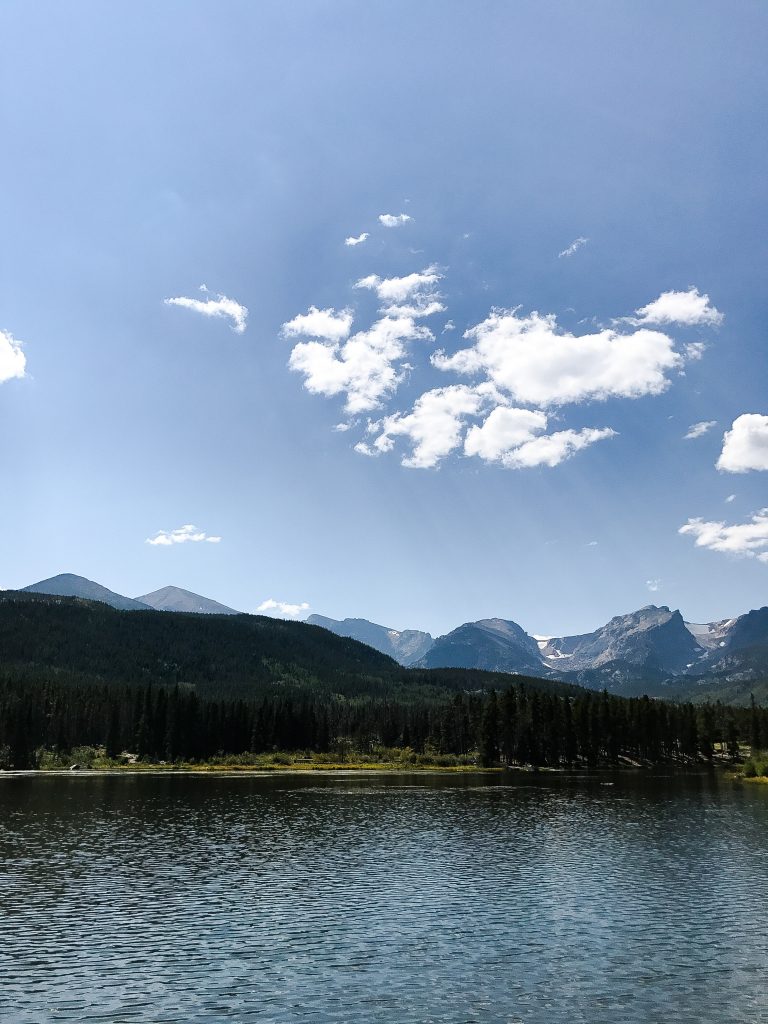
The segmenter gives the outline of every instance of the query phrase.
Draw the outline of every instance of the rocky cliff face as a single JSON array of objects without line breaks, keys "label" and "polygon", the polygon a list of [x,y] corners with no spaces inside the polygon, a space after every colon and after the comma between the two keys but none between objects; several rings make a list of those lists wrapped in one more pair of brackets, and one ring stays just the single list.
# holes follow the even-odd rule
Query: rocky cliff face
[{"label": "rocky cliff face", "polygon": [[614,617],[604,626],[588,634],[551,639],[540,649],[544,660],[551,668],[563,671],[576,671],[593,670],[617,662],[661,672],[679,673],[694,665],[702,654],[702,649],[693,635],[686,627],[680,612],[651,605],[629,614]]},{"label": "rocky cliff face", "polygon": [[399,631],[364,619],[354,618],[347,618],[343,620],[336,620],[317,614],[312,614],[306,620],[308,624],[320,626],[342,636],[350,637],[366,644],[407,666],[414,664],[432,647],[433,639],[429,633],[416,630],[407,630]]}]

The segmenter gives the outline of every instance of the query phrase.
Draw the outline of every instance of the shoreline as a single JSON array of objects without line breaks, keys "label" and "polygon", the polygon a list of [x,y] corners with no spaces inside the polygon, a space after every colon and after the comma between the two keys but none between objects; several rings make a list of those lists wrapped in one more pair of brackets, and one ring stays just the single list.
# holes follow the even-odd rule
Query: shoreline
[{"label": "shoreline", "polygon": [[0,778],[48,776],[54,777],[91,777],[157,775],[223,776],[236,777],[244,776],[267,777],[279,775],[331,775],[336,776],[365,775],[437,775],[548,776],[581,778],[614,775],[644,774],[656,771],[671,771],[677,774],[702,774],[714,770],[731,781],[768,784],[768,777],[747,778],[727,770],[725,766],[716,764],[710,769],[705,765],[641,765],[565,768],[518,766],[506,767],[410,765],[387,763],[362,764],[358,763],[332,763],[325,764],[237,766],[220,764],[208,765],[162,765],[158,764],[109,766],[70,768],[0,769]]}]

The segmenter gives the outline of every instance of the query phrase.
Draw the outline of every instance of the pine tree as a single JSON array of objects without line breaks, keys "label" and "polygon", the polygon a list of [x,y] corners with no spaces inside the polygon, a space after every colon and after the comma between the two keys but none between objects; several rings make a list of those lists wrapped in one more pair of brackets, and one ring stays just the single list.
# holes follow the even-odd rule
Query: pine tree
[{"label": "pine tree", "polygon": [[498,762],[499,750],[499,717],[497,696],[495,690],[491,690],[484,706],[481,719],[478,745],[481,765],[488,767],[494,765]]}]

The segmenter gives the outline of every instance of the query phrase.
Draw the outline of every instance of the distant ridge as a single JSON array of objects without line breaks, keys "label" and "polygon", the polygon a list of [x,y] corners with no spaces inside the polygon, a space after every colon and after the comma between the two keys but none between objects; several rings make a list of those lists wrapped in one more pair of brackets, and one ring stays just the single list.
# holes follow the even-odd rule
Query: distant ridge
[{"label": "distant ridge", "polygon": [[136,598],[135,600],[156,610],[189,613],[236,615],[241,613],[216,601],[174,586],[167,586],[158,590]]},{"label": "distant ridge", "polygon": [[350,637],[366,644],[383,653],[388,655],[405,666],[413,665],[423,657],[433,644],[433,637],[428,633],[416,630],[398,631],[361,618],[347,618],[343,620],[336,620],[317,614],[312,614],[305,621],[309,624],[323,627],[340,636]]},{"label": "distant ridge", "polygon": [[129,610],[144,611],[148,610],[148,605],[144,604],[138,600],[132,599],[116,593],[101,585],[78,575],[64,573],[22,588],[23,592],[38,593],[57,596],[74,597],[101,602],[119,610]]}]

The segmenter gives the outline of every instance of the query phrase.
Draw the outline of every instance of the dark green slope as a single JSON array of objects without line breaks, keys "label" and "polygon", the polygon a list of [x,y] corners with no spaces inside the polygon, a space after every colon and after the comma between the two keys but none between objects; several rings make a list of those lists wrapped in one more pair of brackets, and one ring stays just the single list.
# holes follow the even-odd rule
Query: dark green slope
[{"label": "dark green slope", "polygon": [[75,598],[9,591],[0,593],[0,671],[23,675],[29,679],[130,684],[190,684],[203,696],[249,697],[280,687],[356,696],[419,696],[462,690],[504,689],[522,681],[547,692],[568,693],[577,689],[567,684],[508,675],[458,669],[406,670],[389,657],[361,643],[309,624],[248,615],[219,615],[145,611],[141,615],[116,610],[104,604]]}]

